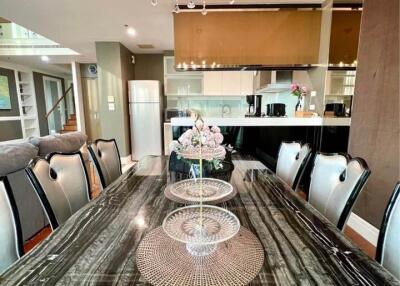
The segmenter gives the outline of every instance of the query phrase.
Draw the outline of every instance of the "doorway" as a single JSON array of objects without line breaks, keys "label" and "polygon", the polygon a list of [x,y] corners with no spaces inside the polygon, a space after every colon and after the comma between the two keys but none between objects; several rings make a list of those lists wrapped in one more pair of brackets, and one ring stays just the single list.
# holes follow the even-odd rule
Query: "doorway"
[{"label": "doorway", "polygon": [[44,92],[45,98],[46,110],[46,114],[48,114],[56,104],[57,105],[51,113],[47,116],[49,134],[55,134],[60,133],[66,121],[66,108],[64,100],[61,100],[58,104],[57,103],[60,98],[62,98],[63,94],[62,87],[62,83],[61,79],[54,78],[45,76],[43,79]]}]

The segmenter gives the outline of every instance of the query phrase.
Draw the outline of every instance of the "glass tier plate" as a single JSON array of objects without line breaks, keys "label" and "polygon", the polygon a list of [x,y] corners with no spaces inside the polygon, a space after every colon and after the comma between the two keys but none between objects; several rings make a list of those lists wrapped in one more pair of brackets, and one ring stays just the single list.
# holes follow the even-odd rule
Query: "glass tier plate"
[{"label": "glass tier plate", "polygon": [[163,222],[163,228],[167,235],[176,240],[191,245],[207,245],[216,244],[227,240],[236,235],[240,228],[240,223],[237,217],[231,212],[225,209],[219,207],[208,205],[194,205],[177,209],[167,215]]},{"label": "glass tier plate", "polygon": [[[233,189],[232,185],[222,180],[211,178],[204,178],[202,179],[189,179],[180,181],[175,183],[170,186],[170,190],[173,195],[183,200],[190,202],[200,202],[201,199],[204,203],[220,200],[225,197],[229,196],[233,193]],[[202,191],[200,193],[200,187]]]},{"label": "glass tier plate", "polygon": [[[205,160],[209,160],[216,159],[222,160],[225,158],[226,152],[225,147],[221,146],[215,147],[216,148],[212,148],[205,146],[203,146],[201,152],[201,158]],[[186,159],[197,160],[201,159],[200,158],[200,147],[188,147],[188,148],[180,150],[177,151],[178,155]]]}]

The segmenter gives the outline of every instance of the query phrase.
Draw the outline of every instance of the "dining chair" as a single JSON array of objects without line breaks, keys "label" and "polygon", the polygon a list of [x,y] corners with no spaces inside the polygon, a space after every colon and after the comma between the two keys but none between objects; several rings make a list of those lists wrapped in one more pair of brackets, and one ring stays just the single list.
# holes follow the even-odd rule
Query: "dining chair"
[{"label": "dining chair", "polygon": [[40,200],[47,217],[53,230],[63,223],[73,214],[90,201],[91,197],[90,192],[90,185],[88,176],[82,155],[79,151],[72,153],[50,153],[43,159],[38,157],[31,160],[26,170],[28,177],[36,192]]},{"label": "dining chair", "polygon": [[400,182],[398,182],[395,187],[393,193],[385,210],[384,215],[379,234],[376,253],[376,260],[384,267],[390,272],[398,279],[400,279],[400,208]]},{"label": "dining chair", "polygon": [[306,166],[311,157],[311,148],[309,144],[305,144],[303,145],[299,142],[282,142],[279,150],[276,171],[276,175],[284,181],[289,185],[290,185],[295,191],[297,187],[304,172]]},{"label": "dining chair", "polygon": [[352,158],[347,154],[327,154],[317,153],[315,158],[312,172],[309,191],[309,203],[319,211],[342,231],[351,213],[351,211],[359,194],[364,186],[370,174],[370,171],[365,161],[361,158]]},{"label": "dining chair", "polygon": [[18,211],[10,185],[6,177],[0,177],[0,247],[0,274],[24,254],[23,248],[23,240]]},{"label": "dining chair", "polygon": [[104,189],[118,178],[122,174],[122,170],[120,156],[118,148],[115,139],[106,140],[104,139],[98,139],[89,145],[88,148],[91,159],[94,164],[96,171],[101,183],[103,189]]}]

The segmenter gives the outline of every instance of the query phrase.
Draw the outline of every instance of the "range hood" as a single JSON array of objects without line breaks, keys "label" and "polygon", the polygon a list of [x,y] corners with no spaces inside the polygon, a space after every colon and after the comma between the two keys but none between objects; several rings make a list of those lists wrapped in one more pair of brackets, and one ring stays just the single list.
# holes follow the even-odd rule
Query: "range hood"
[{"label": "range hood", "polygon": [[289,91],[291,83],[292,83],[293,71],[287,71],[283,70],[281,71],[258,71],[255,78],[255,87],[256,93],[276,93]]}]

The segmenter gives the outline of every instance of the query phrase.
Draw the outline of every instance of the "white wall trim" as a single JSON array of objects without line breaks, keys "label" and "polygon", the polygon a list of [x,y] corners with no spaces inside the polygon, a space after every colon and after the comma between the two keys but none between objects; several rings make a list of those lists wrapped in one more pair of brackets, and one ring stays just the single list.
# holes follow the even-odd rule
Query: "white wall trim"
[{"label": "white wall trim", "polygon": [[359,234],[370,243],[376,247],[377,245],[378,238],[379,234],[379,229],[369,223],[354,213],[351,213],[351,214],[347,223],[349,227],[350,227]]},{"label": "white wall trim", "polygon": [[131,155],[130,154],[125,157],[121,157],[120,160],[121,158],[121,163],[122,165],[131,164],[129,163],[133,162],[131,158]]},{"label": "white wall trim", "polygon": [[81,80],[80,65],[76,62],[72,62],[71,65],[72,73],[73,89],[75,104],[75,108],[77,123],[77,127],[78,131],[80,131],[86,134],[85,118],[84,113],[84,104],[82,91]]}]

